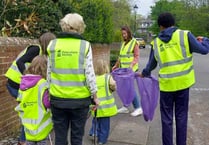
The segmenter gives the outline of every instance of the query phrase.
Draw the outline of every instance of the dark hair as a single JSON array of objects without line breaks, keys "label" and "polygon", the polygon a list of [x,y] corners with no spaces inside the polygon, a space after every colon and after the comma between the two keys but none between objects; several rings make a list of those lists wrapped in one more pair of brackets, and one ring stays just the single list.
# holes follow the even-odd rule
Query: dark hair
[{"label": "dark hair", "polygon": [[170,13],[168,12],[163,12],[165,13],[161,13],[158,18],[158,26],[162,26],[166,28],[173,26],[175,24],[175,20],[174,16]]},{"label": "dark hair", "polygon": [[128,36],[128,41],[132,39],[132,36],[130,28],[128,26],[124,26],[122,27],[121,28],[121,32],[123,30],[127,32]]}]

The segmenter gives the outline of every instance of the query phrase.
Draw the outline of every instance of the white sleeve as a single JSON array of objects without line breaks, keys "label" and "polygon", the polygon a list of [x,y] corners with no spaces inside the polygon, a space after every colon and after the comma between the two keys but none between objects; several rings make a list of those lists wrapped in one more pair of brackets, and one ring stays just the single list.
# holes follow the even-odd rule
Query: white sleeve
[{"label": "white sleeve", "polygon": [[86,60],[85,73],[87,86],[89,87],[91,94],[95,94],[97,91],[96,78],[93,65],[92,54],[92,49],[90,45],[89,50],[86,56],[86,58],[85,62]]}]

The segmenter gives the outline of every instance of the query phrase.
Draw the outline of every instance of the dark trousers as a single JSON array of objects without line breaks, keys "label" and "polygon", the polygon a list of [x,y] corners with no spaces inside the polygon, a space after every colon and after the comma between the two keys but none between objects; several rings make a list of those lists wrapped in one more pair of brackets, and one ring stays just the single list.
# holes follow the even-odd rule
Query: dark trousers
[{"label": "dark trousers", "polygon": [[71,131],[70,134],[70,139],[71,145],[82,145],[82,140],[83,140],[85,124],[87,119],[87,114],[89,110],[89,107],[77,109],[65,109],[57,108],[51,104],[52,118],[54,124],[55,138],[55,145],[68,145],[68,140],[67,142],[68,134],[69,126]]},{"label": "dark trousers", "polygon": [[187,133],[187,126],[188,114],[189,94],[189,89],[186,89],[182,90],[174,92],[160,92],[160,109],[161,115],[162,131],[162,135],[163,145],[173,145],[173,113],[175,113],[176,133],[176,145],[186,145]]}]

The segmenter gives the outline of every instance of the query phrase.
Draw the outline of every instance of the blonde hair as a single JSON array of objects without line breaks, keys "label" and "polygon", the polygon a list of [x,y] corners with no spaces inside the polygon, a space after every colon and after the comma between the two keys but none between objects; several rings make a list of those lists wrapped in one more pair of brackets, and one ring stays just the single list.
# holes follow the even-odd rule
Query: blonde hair
[{"label": "blonde hair", "polygon": [[47,47],[50,41],[54,39],[56,39],[56,37],[53,33],[49,32],[45,32],[47,33],[42,34],[39,39],[39,42],[41,46],[42,51],[44,55],[47,55]]},{"label": "blonde hair", "polygon": [[104,59],[100,59],[96,61],[96,65],[94,65],[94,70],[96,75],[102,75],[106,73],[109,73],[109,66],[107,62],[108,61],[102,60]]},{"label": "blonde hair", "polygon": [[46,79],[47,69],[47,60],[46,56],[42,55],[42,56],[39,55],[35,57],[32,61],[30,65],[27,70],[25,70],[24,74],[29,74],[40,75],[44,78]]},{"label": "blonde hair", "polygon": [[84,31],[86,26],[83,20],[83,17],[80,15],[76,13],[69,13],[70,14],[66,14],[64,17],[64,18],[61,19],[59,23],[63,32],[72,32],[82,34]]}]

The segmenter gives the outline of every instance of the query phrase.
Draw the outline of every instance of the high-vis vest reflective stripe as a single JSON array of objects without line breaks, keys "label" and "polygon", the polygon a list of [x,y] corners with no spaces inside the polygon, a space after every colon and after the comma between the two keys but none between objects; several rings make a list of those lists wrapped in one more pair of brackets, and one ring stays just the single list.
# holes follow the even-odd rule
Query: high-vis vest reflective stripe
[{"label": "high-vis vest reflective stripe", "polygon": [[[115,103],[115,100],[112,94],[109,90],[109,83],[110,75],[108,74],[104,74],[106,75],[96,76],[96,81],[98,89],[97,95],[100,102],[100,103],[97,109],[97,116],[95,117],[109,117],[117,114],[117,107]],[[92,115],[94,115],[93,111],[92,110]]]},{"label": "high-vis vest reflective stripe", "polygon": [[51,131],[53,127],[52,121],[51,118],[51,112],[48,110],[46,110],[42,102],[42,100],[44,92],[47,88],[47,83],[45,79],[42,79],[33,87],[23,91],[19,90],[17,101],[20,101],[20,103],[15,109],[18,113],[24,126],[26,138],[27,140],[38,141],[45,139]]},{"label": "high-vis vest reflective stripe", "polygon": [[159,64],[160,69],[159,72],[159,82],[160,90],[170,92],[185,89],[189,87],[195,83],[195,79],[193,65],[193,58],[191,52],[190,54],[188,39],[188,31],[178,30],[176,30],[173,34],[171,40],[167,43],[164,42],[157,38],[152,42],[154,51],[155,57]]},{"label": "high-vis vest reflective stripe", "polygon": [[85,69],[85,60],[88,50],[89,52],[90,43],[87,41],[78,39],[68,38],[64,38],[60,39],[56,39],[52,41],[47,49],[49,56],[49,60],[51,65],[50,82],[50,94],[57,97],[61,98],[80,99],[90,97],[90,91],[87,86],[86,84]]},{"label": "high-vis vest reflective stripe", "polygon": [[[28,49],[30,49],[30,46],[29,46],[23,50],[13,62],[9,69],[7,71],[5,75],[5,76],[18,84],[20,84],[22,74],[21,73],[18,68],[16,63],[19,58],[25,54]],[[42,53],[42,51],[40,45],[35,45],[33,46],[38,46],[40,48],[39,55],[43,54]],[[25,63],[25,68],[27,69],[30,64],[31,63]]]},{"label": "high-vis vest reflective stripe", "polygon": [[[121,68],[129,68],[131,63],[132,62],[134,58],[134,54],[133,52],[135,45],[137,42],[135,38],[134,38],[128,42],[129,43],[125,45],[125,42],[123,42],[120,50],[120,55],[119,55]],[[133,70],[134,71],[136,71],[138,68],[138,63],[134,65]]]}]

